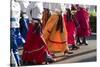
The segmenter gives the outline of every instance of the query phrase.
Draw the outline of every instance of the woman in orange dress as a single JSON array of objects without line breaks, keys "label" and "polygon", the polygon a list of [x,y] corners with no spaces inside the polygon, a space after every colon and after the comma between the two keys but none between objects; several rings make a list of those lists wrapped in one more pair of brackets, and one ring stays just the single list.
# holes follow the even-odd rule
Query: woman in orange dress
[{"label": "woman in orange dress", "polygon": [[65,24],[63,22],[62,13],[61,12],[61,8],[60,4],[56,3],[52,3],[51,6],[53,7],[51,16],[47,22],[46,26],[45,27],[43,32],[43,36],[47,44],[48,48],[49,51],[53,53],[58,52],[65,53],[63,54],[68,53],[69,53],[69,54],[73,52],[70,52],[68,46],[67,41],[67,37],[66,39],[67,35],[67,32],[65,26]]}]

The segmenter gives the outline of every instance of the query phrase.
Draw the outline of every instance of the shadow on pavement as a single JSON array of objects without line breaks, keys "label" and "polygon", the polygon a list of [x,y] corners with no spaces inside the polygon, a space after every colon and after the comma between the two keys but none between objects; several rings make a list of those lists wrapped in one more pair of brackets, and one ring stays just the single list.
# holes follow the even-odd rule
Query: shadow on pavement
[{"label": "shadow on pavement", "polygon": [[[86,54],[93,52],[96,52],[96,49],[95,49],[93,50],[92,50],[80,53],[77,54],[73,54],[69,56],[67,54],[65,57],[63,55],[61,56],[56,56],[58,57],[64,57],[62,58],[56,61],[57,62],[61,61],[72,58],[78,56]],[[96,57],[93,57],[94,60],[96,60]],[[80,62],[85,62],[85,60],[84,60]],[[87,59],[90,60],[90,59],[91,58]]]}]

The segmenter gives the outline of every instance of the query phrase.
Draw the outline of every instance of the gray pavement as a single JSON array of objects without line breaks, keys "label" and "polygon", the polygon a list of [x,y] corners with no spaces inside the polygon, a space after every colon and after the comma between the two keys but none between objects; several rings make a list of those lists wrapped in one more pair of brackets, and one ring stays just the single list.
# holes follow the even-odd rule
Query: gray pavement
[{"label": "gray pavement", "polygon": [[[66,54],[65,57],[63,53],[58,53],[56,54],[56,58],[53,58],[57,60],[56,62],[52,63],[53,64],[61,64],[74,63],[87,62],[96,62],[97,58],[97,45],[96,34],[93,34],[92,36],[88,38],[88,44],[90,45],[85,46],[87,45],[82,45],[81,44],[80,49],[72,51],[75,53],[68,55],[70,54]],[[14,63],[14,61],[11,62],[13,65],[12,67],[14,67]],[[19,51],[21,56],[22,53],[22,50]]]}]

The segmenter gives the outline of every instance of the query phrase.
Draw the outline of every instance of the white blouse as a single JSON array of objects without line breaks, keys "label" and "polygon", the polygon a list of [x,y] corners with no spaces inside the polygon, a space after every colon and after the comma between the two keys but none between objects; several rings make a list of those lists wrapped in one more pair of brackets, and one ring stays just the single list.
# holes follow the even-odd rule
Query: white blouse
[{"label": "white blouse", "polygon": [[11,20],[11,27],[14,28],[18,28],[20,25],[19,26],[20,14],[21,11],[19,3],[12,0],[11,7],[10,11],[11,9],[11,18],[15,19],[16,20]]},{"label": "white blouse", "polygon": [[43,4],[40,2],[31,2],[27,8],[26,12],[28,16],[30,21],[33,19],[31,18],[41,19],[42,17],[43,8]]}]

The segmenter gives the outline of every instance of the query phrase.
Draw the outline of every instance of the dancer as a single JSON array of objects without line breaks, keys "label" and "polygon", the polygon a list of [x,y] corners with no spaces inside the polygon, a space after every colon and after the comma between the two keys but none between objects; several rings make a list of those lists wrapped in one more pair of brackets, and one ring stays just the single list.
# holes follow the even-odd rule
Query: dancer
[{"label": "dancer", "polygon": [[[46,44],[41,36],[42,31],[41,26],[41,22],[40,18],[41,20],[40,15],[41,15],[40,8],[40,4],[42,3],[38,2],[39,3],[35,2],[31,2],[27,9],[28,12],[27,13],[29,17],[30,21],[29,26],[29,30],[27,34],[26,41],[23,51],[22,58],[24,66],[25,65],[30,65],[39,64],[43,64],[45,61],[45,63],[49,62],[49,63],[54,61],[49,51],[48,50],[47,46],[46,45]],[[31,10],[31,14],[30,12]]]},{"label": "dancer", "polygon": [[[90,23],[89,19],[89,15],[88,11],[84,8],[79,6],[80,5],[76,5],[77,10],[76,14],[76,18],[80,26],[77,28],[77,43],[82,44],[88,45],[87,40],[86,42],[86,37],[90,36],[91,32]],[[81,36],[82,37],[83,38],[81,43],[80,41]]]},{"label": "dancer", "polygon": [[69,48],[72,50],[77,49],[80,47],[76,46],[76,28],[78,25],[78,24],[74,16],[74,15],[71,14],[71,10],[68,8],[66,8],[66,14],[64,14],[64,23],[65,23],[68,34],[68,38],[67,36],[68,40]]},{"label": "dancer", "polygon": [[21,11],[20,18],[21,16],[19,23],[20,21],[20,30],[21,34],[25,41],[26,39],[26,37],[28,30],[29,19],[26,13],[26,9],[29,4],[29,1],[19,1],[19,3],[21,7]]},{"label": "dancer", "polygon": [[20,13],[21,11],[20,6],[18,2],[19,1],[13,0],[11,2],[11,12],[10,25],[10,30],[11,34],[10,37],[11,41],[10,39],[11,43],[11,51],[13,55],[14,53],[13,57],[14,56],[16,64],[19,66],[20,64],[21,59],[19,55],[19,52],[18,51],[19,47],[23,46],[23,45],[25,42],[23,38],[20,33],[20,26],[19,22],[20,18]]},{"label": "dancer", "polygon": [[50,10],[52,11],[51,14],[50,18],[48,19],[50,20],[48,20],[43,32],[43,36],[47,44],[49,51],[53,53],[57,52],[61,52],[65,54],[66,53],[72,54],[74,52],[69,51],[69,50],[67,42],[67,37],[66,39],[67,35],[67,32],[65,26],[65,24],[63,22],[61,9],[61,5],[57,3],[51,3],[50,6],[51,6]]}]

